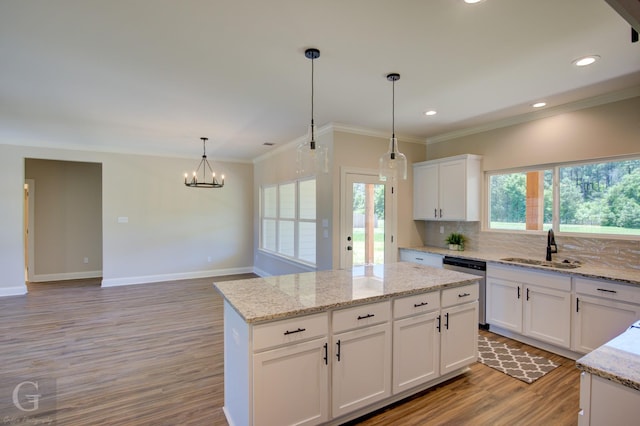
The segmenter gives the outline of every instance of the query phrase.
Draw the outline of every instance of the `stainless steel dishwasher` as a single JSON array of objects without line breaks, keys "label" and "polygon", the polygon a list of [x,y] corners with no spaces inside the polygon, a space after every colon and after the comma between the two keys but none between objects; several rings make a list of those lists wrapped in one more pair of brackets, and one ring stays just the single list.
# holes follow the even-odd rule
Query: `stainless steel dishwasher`
[{"label": "stainless steel dishwasher", "polygon": [[489,326],[486,322],[486,313],[485,309],[486,303],[486,262],[470,259],[448,256],[443,257],[443,268],[460,272],[471,274],[480,277],[479,284],[479,326],[488,330]]}]

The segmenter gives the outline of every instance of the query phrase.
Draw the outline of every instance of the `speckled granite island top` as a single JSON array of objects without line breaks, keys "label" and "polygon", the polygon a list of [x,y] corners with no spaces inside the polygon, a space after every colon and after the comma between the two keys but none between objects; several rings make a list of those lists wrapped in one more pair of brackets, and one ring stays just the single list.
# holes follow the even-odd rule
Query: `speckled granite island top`
[{"label": "speckled granite island top", "polygon": [[640,391],[640,320],[626,331],[602,346],[596,349],[585,356],[577,360],[576,364],[579,369],[590,373],[613,381]]},{"label": "speckled granite island top", "polygon": [[352,270],[333,270],[214,283],[216,289],[242,317],[248,323],[255,323],[320,312],[335,308],[384,300],[392,297],[414,294],[477,282],[477,276],[404,262],[390,264],[362,267],[357,267]]}]

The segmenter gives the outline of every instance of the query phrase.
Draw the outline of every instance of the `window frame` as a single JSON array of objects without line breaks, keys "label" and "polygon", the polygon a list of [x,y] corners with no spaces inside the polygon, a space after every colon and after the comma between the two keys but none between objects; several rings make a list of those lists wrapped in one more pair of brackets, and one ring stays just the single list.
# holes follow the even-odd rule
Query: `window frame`
[{"label": "window frame", "polygon": [[627,234],[592,233],[560,231],[560,169],[566,167],[572,167],[613,162],[620,162],[632,160],[640,161],[640,154],[629,155],[567,162],[527,166],[497,170],[485,171],[484,174],[483,218],[481,224],[481,231],[485,232],[506,233],[513,233],[525,235],[542,235],[548,232],[545,230],[520,230],[491,228],[491,190],[490,181],[492,176],[516,173],[525,173],[535,171],[552,170],[552,228],[555,234],[567,236],[589,238],[601,238],[627,240],[639,240],[640,236]]},{"label": "window frame", "polygon": [[[305,258],[300,258],[300,224],[313,224],[317,227],[317,204],[315,210],[316,212],[315,219],[301,218],[301,213],[300,195],[301,183],[313,181],[315,188],[317,192],[317,179],[314,177],[305,178],[285,181],[271,184],[264,184],[260,186],[259,213],[259,243],[258,250],[265,253],[293,262],[312,267],[316,267],[317,263],[317,249],[314,250],[315,261],[311,262]],[[281,217],[281,202],[280,193],[281,187],[295,184],[294,195],[294,217]],[[293,255],[286,254],[281,251],[282,243],[280,239],[281,224],[285,222],[289,224],[293,222]],[[276,210],[275,216],[265,216],[265,189],[276,188],[275,204]],[[275,250],[265,247],[264,241],[265,233],[264,225],[266,220],[275,220],[274,242]],[[315,234],[314,244],[317,248],[317,231]]]}]

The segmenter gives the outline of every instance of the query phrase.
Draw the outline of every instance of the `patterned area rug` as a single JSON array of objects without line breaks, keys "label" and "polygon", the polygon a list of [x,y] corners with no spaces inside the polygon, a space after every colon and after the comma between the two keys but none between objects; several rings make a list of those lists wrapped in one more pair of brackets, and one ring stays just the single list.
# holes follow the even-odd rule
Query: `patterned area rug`
[{"label": "patterned area rug", "polygon": [[520,349],[512,348],[505,344],[479,334],[478,346],[479,352],[479,357],[478,361],[488,366],[529,384],[543,376],[559,366],[544,357],[534,356]]}]

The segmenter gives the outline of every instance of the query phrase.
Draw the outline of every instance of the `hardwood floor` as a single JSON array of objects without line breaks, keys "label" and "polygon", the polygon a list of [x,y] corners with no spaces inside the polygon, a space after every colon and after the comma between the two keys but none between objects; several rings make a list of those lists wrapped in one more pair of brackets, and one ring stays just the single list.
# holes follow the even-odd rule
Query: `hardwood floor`
[{"label": "hardwood floor", "polygon": [[[53,408],[33,418],[43,421],[54,418],[61,425],[227,425],[223,412],[223,332],[222,301],[212,286],[213,278],[109,288],[78,282],[61,285],[30,284],[28,295],[0,298],[0,392],[0,424],[13,408],[5,393],[15,387],[18,381],[41,378],[55,379],[57,400],[49,402]],[[481,364],[475,364],[467,374],[403,402],[352,423],[366,425],[453,425],[572,425],[577,424],[579,373],[571,360],[511,341],[509,342],[528,351],[547,356],[562,365],[530,386]],[[48,395],[43,393],[42,406],[46,406]]]}]

